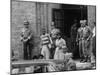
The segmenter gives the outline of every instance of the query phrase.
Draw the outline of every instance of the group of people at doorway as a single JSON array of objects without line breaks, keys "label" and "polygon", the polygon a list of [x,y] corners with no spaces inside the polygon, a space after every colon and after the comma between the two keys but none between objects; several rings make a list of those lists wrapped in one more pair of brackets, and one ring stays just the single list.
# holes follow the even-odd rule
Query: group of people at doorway
[{"label": "group of people at doorway", "polygon": [[[43,59],[59,59],[63,60],[66,59],[66,56],[68,52],[66,51],[68,51],[68,47],[67,47],[65,39],[62,38],[62,35],[60,29],[56,28],[55,29],[54,23],[54,21],[51,26],[51,32],[49,33],[46,32],[44,28],[43,27],[42,34],[40,37],[41,41],[41,55],[43,55]],[[93,57],[94,59],[96,55],[95,54],[95,36],[96,38],[95,31],[95,23],[93,29],[90,28],[88,24],[87,26],[87,20],[80,20],[80,26],[77,30],[77,34],[74,34],[78,37],[74,38],[75,40],[75,41],[79,47],[80,62],[91,62],[91,60]],[[32,48],[31,50],[32,46],[31,41],[33,35],[29,27],[29,23],[30,22],[26,21],[24,23],[25,28],[24,26],[21,36],[21,41],[23,42],[24,54],[24,59],[31,59],[31,52]],[[75,29],[74,26],[73,28]]]}]

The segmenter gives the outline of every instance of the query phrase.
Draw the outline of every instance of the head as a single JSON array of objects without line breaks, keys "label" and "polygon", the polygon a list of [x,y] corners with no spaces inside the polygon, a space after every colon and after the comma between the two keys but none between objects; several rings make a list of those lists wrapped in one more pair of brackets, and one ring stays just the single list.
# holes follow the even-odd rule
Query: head
[{"label": "head", "polygon": [[84,27],[84,20],[80,20],[80,23],[81,27]]},{"label": "head", "polygon": [[55,27],[54,22],[51,22],[51,29],[54,29]]},{"label": "head", "polygon": [[60,39],[61,37],[61,33],[59,33],[61,32],[57,33],[57,39]]},{"label": "head", "polygon": [[29,22],[28,21],[24,21],[24,25],[26,29],[27,28],[29,27]]},{"label": "head", "polygon": [[42,34],[45,35],[46,31],[43,27],[42,32]]}]

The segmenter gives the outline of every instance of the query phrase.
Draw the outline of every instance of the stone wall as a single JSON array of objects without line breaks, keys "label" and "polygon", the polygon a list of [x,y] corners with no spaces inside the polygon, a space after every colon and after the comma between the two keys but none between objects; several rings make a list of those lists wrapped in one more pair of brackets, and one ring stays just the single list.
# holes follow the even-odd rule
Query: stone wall
[{"label": "stone wall", "polygon": [[96,6],[87,6],[88,12],[87,10],[88,18],[88,26],[89,24],[92,29],[93,25],[92,27],[94,21],[95,23],[96,21]]},{"label": "stone wall", "polygon": [[34,55],[40,53],[40,49],[39,46],[40,42],[40,38],[39,38],[42,32],[42,28],[45,28],[47,32],[49,32],[52,20],[52,9],[54,8],[58,8],[56,9],[60,8],[60,5],[59,4],[45,3],[34,2],[20,1],[12,0],[11,5],[11,50],[13,50],[16,55],[17,53],[18,58],[22,59],[23,57],[23,45],[20,40],[20,35],[22,27],[23,29],[23,24],[24,20],[28,20],[30,22],[30,26],[33,31],[34,36],[33,39],[33,43],[34,45],[32,54]]},{"label": "stone wall", "polygon": [[22,43],[20,41],[20,37],[21,29],[23,28],[23,24],[24,20],[28,20],[30,23],[30,25],[33,31],[34,35],[35,38],[36,36],[35,37],[36,31],[36,14],[35,16],[36,12],[36,4],[33,2],[26,2],[16,1],[12,1],[11,6],[12,4],[11,9],[12,9],[11,12],[11,50],[14,50],[14,52],[17,52],[20,59],[21,58],[23,57],[23,49],[22,51],[23,48]]}]

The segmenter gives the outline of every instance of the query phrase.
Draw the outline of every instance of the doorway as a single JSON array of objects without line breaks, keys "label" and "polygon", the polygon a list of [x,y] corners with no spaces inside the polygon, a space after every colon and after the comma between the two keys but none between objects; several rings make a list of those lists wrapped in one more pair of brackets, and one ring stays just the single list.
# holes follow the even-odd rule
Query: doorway
[{"label": "doorway", "polygon": [[[70,34],[71,26],[72,26],[75,19],[78,21],[78,25],[81,19],[86,19],[87,21],[87,7],[86,6],[74,5],[62,5],[62,8],[60,9],[53,9],[52,18],[53,22],[55,23],[55,27],[60,29],[64,36],[68,37],[69,38],[70,38]],[[76,26],[79,27],[80,27],[80,25]]]},{"label": "doorway", "polygon": [[[78,23],[77,28],[81,27],[80,26],[80,24],[79,23],[81,19],[86,19],[87,21],[87,8],[88,7],[84,6],[76,5],[78,6],[74,5],[67,5],[69,6],[65,5],[61,5],[64,6],[60,9],[53,9],[52,19],[55,24],[55,27],[59,29],[60,29],[61,33],[62,33],[62,37],[66,40],[66,42],[69,52],[72,52],[71,44],[72,46],[71,42],[71,38],[70,33],[71,35],[71,28],[74,23],[75,18],[76,19]],[[76,53],[76,57],[79,57],[79,50],[80,49],[76,48],[77,49],[75,53]]]}]

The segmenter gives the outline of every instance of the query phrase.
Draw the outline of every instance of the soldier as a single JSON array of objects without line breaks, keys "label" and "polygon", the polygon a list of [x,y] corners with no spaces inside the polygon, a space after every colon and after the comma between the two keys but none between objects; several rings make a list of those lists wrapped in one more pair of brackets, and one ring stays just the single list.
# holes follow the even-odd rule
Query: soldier
[{"label": "soldier", "polygon": [[80,20],[81,26],[78,30],[78,32],[79,38],[78,36],[79,44],[79,49],[80,53],[81,61],[86,62],[91,60],[91,51],[90,46],[91,44],[90,43],[91,39],[90,41],[91,37],[92,34],[91,33],[90,27],[86,25],[86,20],[82,20],[81,22]]},{"label": "soldier", "polygon": [[89,26],[88,27],[86,23],[88,22],[85,20],[84,19],[83,26],[83,36],[82,41],[83,39],[82,43],[83,45],[83,49],[84,59],[85,57],[84,61],[88,62],[86,61],[91,62],[91,52],[92,54],[91,45],[91,40],[92,34],[91,30]]},{"label": "soldier", "polygon": [[23,42],[23,46],[24,54],[24,58],[25,60],[30,59],[31,59],[32,45],[31,40],[32,42],[32,36],[33,36],[32,32],[29,27],[29,22],[28,21],[24,21],[24,28],[22,29],[21,36],[21,42]]},{"label": "soldier", "polygon": [[93,26],[94,26],[92,32],[93,33],[92,40],[92,46],[93,50],[92,48],[94,56],[96,57],[96,26],[94,21]]},{"label": "soldier", "polygon": [[82,28],[83,20],[80,20],[81,27],[79,28],[77,32],[77,36],[76,41],[79,46],[79,49],[80,61],[83,61],[83,57],[82,46],[82,31],[83,29]]},{"label": "soldier", "polygon": [[78,24],[76,19],[75,18],[74,23],[71,28],[71,46],[72,52],[74,57],[76,57],[76,54],[77,50],[76,52],[77,47],[76,42],[77,30],[77,28]]},{"label": "soldier", "polygon": [[92,63],[94,68],[95,68],[96,62],[96,26],[95,22],[91,23],[94,25],[92,25],[93,27],[92,32],[93,34],[91,39],[92,41],[92,48],[91,59],[91,63]]}]

